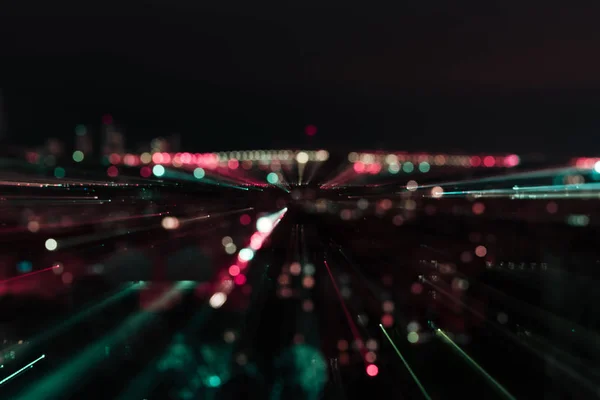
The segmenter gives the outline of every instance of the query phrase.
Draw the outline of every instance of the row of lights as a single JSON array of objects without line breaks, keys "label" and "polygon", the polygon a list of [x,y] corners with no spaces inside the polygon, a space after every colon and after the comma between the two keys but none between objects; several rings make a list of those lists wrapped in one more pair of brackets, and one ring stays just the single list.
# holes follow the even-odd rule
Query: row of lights
[{"label": "row of lights", "polygon": [[481,167],[503,167],[510,168],[519,165],[520,161],[519,157],[513,154],[504,156],[485,155],[481,156],[477,155],[451,155],[437,154],[439,155],[425,154],[392,153],[386,154],[352,152],[348,154],[348,161],[352,163],[361,163],[364,165],[378,165],[381,167],[386,166],[391,167],[391,172],[402,165],[405,168],[411,170],[406,172],[411,172],[417,164],[422,172],[428,172],[430,166]]}]

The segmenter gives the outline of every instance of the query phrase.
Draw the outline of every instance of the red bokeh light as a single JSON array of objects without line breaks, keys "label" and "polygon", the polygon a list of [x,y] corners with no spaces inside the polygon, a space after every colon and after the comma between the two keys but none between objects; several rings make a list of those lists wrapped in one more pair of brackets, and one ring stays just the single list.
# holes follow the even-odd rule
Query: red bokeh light
[{"label": "red bokeh light", "polygon": [[152,172],[150,168],[146,166],[140,169],[140,175],[145,178],[147,178],[151,176]]},{"label": "red bokeh light", "polygon": [[119,173],[118,168],[114,166],[110,166],[107,170],[107,175],[112,178],[117,177]]},{"label": "red bokeh light", "polygon": [[506,167],[513,167],[518,165],[520,161],[518,156],[513,154],[508,156],[504,159],[504,163]]},{"label": "red bokeh light", "polygon": [[317,127],[313,125],[307,125],[305,128],[305,134],[309,136],[314,136],[317,132]]},{"label": "red bokeh light", "polygon": [[239,275],[240,273],[240,268],[236,265],[231,265],[229,268],[229,274],[233,277],[235,277]]},{"label": "red bokeh light", "polygon": [[353,166],[355,172],[360,174],[365,172],[365,164],[359,161],[357,162],[355,162]]},{"label": "red bokeh light", "polygon": [[483,161],[484,165],[487,167],[494,167],[496,162],[494,157],[492,156],[486,156]]},{"label": "red bokeh light", "polygon": [[109,157],[109,162],[112,164],[116,164],[120,163],[121,159],[121,157],[120,155],[116,153],[111,153]]},{"label": "red bokeh light", "polygon": [[244,215],[240,216],[240,223],[243,225],[247,225],[251,223],[251,217],[247,214],[242,214]]},{"label": "red bokeh light", "polygon": [[473,156],[472,158],[471,156],[470,162],[471,166],[476,167],[480,166],[481,164],[481,158],[478,156]]},{"label": "red bokeh light", "polygon": [[239,166],[239,161],[235,159],[230,159],[228,162],[228,168],[231,169],[237,169]]},{"label": "red bokeh light", "polygon": [[381,318],[381,322],[384,327],[390,327],[393,325],[394,319],[392,315],[386,314]]},{"label": "red bokeh light", "polygon": [[375,364],[371,364],[366,367],[366,372],[368,376],[374,377],[378,375],[378,368]]},{"label": "red bokeh light", "polygon": [[242,274],[238,274],[240,275],[235,276],[234,281],[238,286],[241,286],[245,284],[246,282],[246,276]]}]

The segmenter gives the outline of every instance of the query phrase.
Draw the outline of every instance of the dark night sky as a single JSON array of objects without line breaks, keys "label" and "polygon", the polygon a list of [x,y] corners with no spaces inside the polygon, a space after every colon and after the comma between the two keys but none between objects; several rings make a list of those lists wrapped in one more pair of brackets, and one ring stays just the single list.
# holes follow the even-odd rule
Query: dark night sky
[{"label": "dark night sky", "polygon": [[[382,147],[411,150],[524,151],[594,154],[600,128],[600,3],[538,2],[402,1],[393,6],[315,1],[262,3],[235,1],[213,2],[182,0],[51,2],[36,0],[22,0],[0,5],[0,87],[4,89],[10,141],[41,142],[46,134],[70,139],[77,123],[98,124],[103,113],[111,113],[126,129],[129,143],[171,132],[180,132],[187,148],[194,151],[251,148],[321,146],[333,149]],[[320,131],[309,141],[302,132],[305,124],[316,124]]]}]

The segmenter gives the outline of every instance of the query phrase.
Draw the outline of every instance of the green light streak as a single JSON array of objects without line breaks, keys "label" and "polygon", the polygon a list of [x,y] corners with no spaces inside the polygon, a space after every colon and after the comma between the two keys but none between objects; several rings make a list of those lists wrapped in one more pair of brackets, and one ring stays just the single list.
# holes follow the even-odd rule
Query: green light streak
[{"label": "green light streak", "polygon": [[43,355],[31,362],[12,374],[5,378],[0,381],[0,385],[2,385],[22,372],[29,368],[32,368],[34,364],[45,358],[45,355]]},{"label": "green light streak", "polygon": [[427,400],[431,400],[431,398],[428,394],[423,386],[412,370],[409,365],[396,346],[386,331],[382,324],[378,324],[386,337],[409,372],[417,385],[420,389],[423,395]]},{"label": "green light streak", "polygon": [[19,354],[21,354],[34,347],[42,344],[65,332],[73,326],[101,311],[103,309],[119,301],[136,290],[142,287],[143,283],[132,283],[98,303],[92,306],[84,307],[81,312],[80,312],[68,319],[48,329],[31,339],[29,343],[20,346],[16,345],[12,346],[7,350],[12,350]]},{"label": "green light streak", "polygon": [[439,327],[436,331],[436,335],[443,338],[446,343],[450,345],[455,350],[473,367],[479,372],[497,389],[507,398],[513,400],[517,399],[509,393],[503,386],[490,375],[480,366],[465,352],[445,334]]},{"label": "green light streak", "polygon": [[68,361],[54,372],[30,387],[15,399],[24,400],[65,397],[68,390],[88,379],[93,378],[92,370],[102,364],[105,359],[105,347],[113,346],[126,340],[144,329],[157,318],[157,314],[154,310],[159,309],[166,304],[183,289],[190,287],[190,281],[179,282],[149,306],[148,310],[134,313],[130,316],[117,328],[76,354]]}]

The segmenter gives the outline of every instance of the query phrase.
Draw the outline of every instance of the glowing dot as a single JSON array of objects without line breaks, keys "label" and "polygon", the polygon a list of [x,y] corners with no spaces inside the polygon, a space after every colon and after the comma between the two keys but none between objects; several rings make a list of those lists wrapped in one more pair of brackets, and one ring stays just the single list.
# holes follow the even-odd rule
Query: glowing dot
[{"label": "glowing dot", "polygon": [[359,161],[358,161],[353,164],[353,168],[356,173],[361,173],[365,172],[365,165],[363,162]]},{"label": "glowing dot", "polygon": [[230,159],[227,164],[229,169],[237,169],[239,166],[239,161],[236,159]]},{"label": "glowing dot", "polygon": [[290,265],[290,274],[296,276],[300,275],[301,271],[301,265],[297,262],[295,262]]},{"label": "glowing dot", "polygon": [[392,174],[396,174],[400,171],[400,167],[399,164],[394,162],[394,163],[389,164],[388,168],[388,172]]},{"label": "glowing dot", "polygon": [[208,378],[207,383],[209,387],[216,387],[220,386],[221,382],[221,380],[219,376],[213,375]]},{"label": "glowing dot", "polygon": [[32,263],[29,261],[24,260],[17,263],[17,271],[20,273],[27,273],[32,271],[33,267]]},{"label": "glowing dot", "polygon": [[407,162],[405,163],[404,163],[402,168],[404,172],[409,173],[413,172],[414,170],[414,164],[411,162]]},{"label": "glowing dot", "polygon": [[397,226],[399,226],[403,224],[404,220],[405,219],[401,216],[403,215],[395,215],[392,220],[392,223]]},{"label": "glowing dot", "polygon": [[223,246],[227,246],[228,244],[233,243],[233,239],[229,236],[226,236],[222,238],[221,242]]},{"label": "glowing dot", "polygon": [[109,157],[109,162],[112,164],[117,164],[121,161],[121,157],[120,155],[116,153],[111,153]]},{"label": "glowing dot", "polygon": [[236,284],[239,286],[244,285],[246,282],[246,276],[242,274],[240,274],[234,277],[234,279],[235,284]]},{"label": "glowing dot", "polygon": [[78,150],[76,150],[75,152],[74,150],[72,157],[75,162],[79,162],[83,161],[84,157],[84,153],[82,151]]},{"label": "glowing dot", "polygon": [[477,215],[480,215],[484,213],[485,209],[485,205],[482,203],[478,203],[480,202],[473,204],[472,208],[472,212]]},{"label": "glowing dot", "polygon": [[244,249],[241,249],[238,255],[238,258],[242,261],[249,261],[253,258],[254,254],[254,252],[252,249],[246,248],[242,248]]},{"label": "glowing dot", "polygon": [[518,156],[516,155],[509,155],[504,159],[504,163],[506,167],[513,167],[519,164],[520,162],[520,160]]},{"label": "glowing dot", "polygon": [[52,251],[56,250],[58,246],[58,242],[54,239],[52,238],[46,239],[45,246],[47,250]]},{"label": "glowing dot", "polygon": [[557,203],[553,202],[549,202],[546,206],[546,209],[548,213],[553,214],[557,212],[558,211],[558,207]]},{"label": "glowing dot", "polygon": [[270,184],[274,184],[278,183],[279,179],[278,175],[276,173],[272,172],[267,175],[267,180]]},{"label": "glowing dot", "polygon": [[240,273],[240,269],[237,265],[233,265],[229,267],[229,274],[234,277],[239,275]]},{"label": "glowing dot", "polygon": [[140,175],[145,178],[151,177],[152,171],[149,167],[145,166],[140,169]]},{"label": "glowing dot", "polygon": [[163,176],[165,172],[165,169],[162,165],[158,164],[156,166],[155,164],[152,170],[152,171],[155,176],[159,177]]},{"label": "glowing dot", "polygon": [[411,321],[407,326],[407,331],[410,332],[419,332],[417,331],[421,328],[420,327],[419,323],[415,321]]},{"label": "glowing dot", "polygon": [[243,225],[247,225],[251,223],[251,217],[247,214],[242,214],[244,215],[240,216],[240,223]]},{"label": "glowing dot", "polygon": [[413,332],[409,332],[407,336],[407,340],[411,343],[417,343],[419,339],[419,336],[417,332],[411,331]]},{"label": "glowing dot", "polygon": [[367,339],[366,346],[367,348],[372,351],[376,351],[378,348],[378,344],[376,340],[374,339],[369,339],[368,341]]},{"label": "glowing dot", "polygon": [[226,302],[227,298],[226,294],[222,292],[217,292],[213,294],[209,300],[209,303],[212,308],[217,309],[219,308]]},{"label": "glowing dot", "polygon": [[232,331],[227,331],[225,332],[224,333],[224,341],[228,343],[233,343],[235,340],[236,336],[234,332]]},{"label": "glowing dot", "polygon": [[423,173],[425,173],[429,172],[430,168],[430,164],[426,162],[421,162],[419,165],[419,171]]},{"label": "glowing dot", "polygon": [[365,355],[365,361],[369,363],[372,363],[376,361],[376,354],[373,352],[367,352]]},{"label": "glowing dot", "polygon": [[314,285],[315,282],[313,277],[309,275],[308,275],[303,278],[302,283],[303,287],[304,287],[307,289],[311,289]]},{"label": "glowing dot", "polygon": [[314,308],[314,306],[313,302],[309,299],[308,299],[303,302],[302,307],[303,311],[308,312],[312,312]]},{"label": "glowing dot", "polygon": [[389,313],[393,312],[395,307],[393,302],[388,300],[389,301],[384,301],[382,305],[382,308],[384,312]]},{"label": "glowing dot", "polygon": [[315,272],[315,268],[313,264],[306,264],[304,267],[304,271],[305,275],[313,275]]},{"label": "glowing dot", "polygon": [[481,245],[479,246],[477,246],[475,250],[475,254],[479,257],[485,257],[486,253],[487,255],[487,250],[485,246]]},{"label": "glowing dot", "polygon": [[151,162],[152,160],[152,156],[150,153],[146,152],[145,152],[140,155],[140,159],[142,163],[147,164]]},{"label": "glowing dot", "polygon": [[418,186],[418,184],[416,181],[412,180],[411,180],[407,182],[406,189],[409,191],[413,191],[417,190]]},{"label": "glowing dot", "polygon": [[58,275],[62,274],[64,270],[64,266],[60,263],[55,263],[53,266],[53,273],[57,275]]},{"label": "glowing dot", "polygon": [[175,217],[167,216],[162,219],[161,224],[164,229],[169,230],[173,230],[178,228],[179,226],[179,220]]},{"label": "glowing dot", "polygon": [[228,254],[233,254],[236,252],[237,248],[233,243],[228,243],[225,247],[225,252]]},{"label": "glowing dot", "polygon": [[308,162],[309,160],[309,155],[305,152],[299,152],[296,156],[296,161],[301,164],[304,164]]},{"label": "glowing dot", "polygon": [[438,198],[442,197],[444,192],[442,187],[438,186],[434,186],[436,187],[432,188],[431,193],[432,197],[437,198]]},{"label": "glowing dot", "polygon": [[393,325],[394,320],[392,316],[388,314],[386,314],[381,318],[381,322],[385,327],[389,327]]},{"label": "glowing dot", "polygon": [[313,125],[307,125],[305,128],[305,134],[309,136],[314,136],[317,132],[317,127]]},{"label": "glowing dot", "polygon": [[67,272],[63,274],[61,280],[62,278],[63,283],[67,285],[72,283],[73,281],[73,275],[69,272]]},{"label": "glowing dot", "polygon": [[357,207],[362,210],[366,210],[367,209],[369,205],[369,201],[366,199],[359,199],[357,203]]},{"label": "glowing dot", "polygon": [[27,226],[27,229],[31,232],[35,233],[35,232],[39,231],[40,227],[40,226],[39,222],[35,221],[30,221]]},{"label": "glowing dot", "polygon": [[265,233],[269,233],[273,228],[273,223],[270,218],[266,217],[262,217],[257,220],[256,224],[256,228],[258,232]]},{"label": "glowing dot", "polygon": [[77,136],[85,136],[87,132],[87,130],[85,126],[83,125],[77,125],[75,128],[75,132]]},{"label": "glowing dot", "polygon": [[374,377],[378,375],[378,368],[375,364],[371,364],[366,367],[366,372],[370,377]]},{"label": "glowing dot", "polygon": [[495,158],[492,156],[486,156],[483,161],[484,166],[489,167],[493,167],[495,164]]},{"label": "glowing dot", "polygon": [[107,175],[112,178],[113,178],[118,176],[118,169],[115,165],[111,166],[107,169]]},{"label": "glowing dot", "polygon": [[65,168],[57,167],[54,170],[54,176],[57,178],[64,178],[66,174],[66,171],[63,169]]},{"label": "glowing dot", "polygon": [[195,170],[194,168],[193,174],[196,179],[200,179],[204,178],[205,174],[205,170],[202,168],[196,168]]},{"label": "glowing dot", "polygon": [[500,324],[506,324],[508,321],[508,315],[502,312],[501,312],[497,314],[497,319]]},{"label": "glowing dot", "polygon": [[423,286],[420,283],[416,282],[411,285],[411,293],[416,295],[421,294],[423,290]]},{"label": "glowing dot", "polygon": [[325,150],[320,150],[316,152],[316,157],[318,161],[326,161],[329,157],[329,153]]}]

